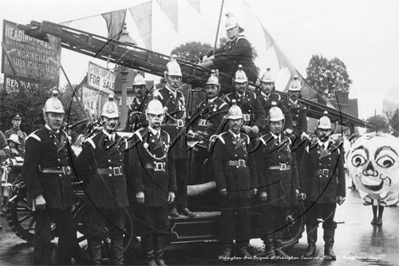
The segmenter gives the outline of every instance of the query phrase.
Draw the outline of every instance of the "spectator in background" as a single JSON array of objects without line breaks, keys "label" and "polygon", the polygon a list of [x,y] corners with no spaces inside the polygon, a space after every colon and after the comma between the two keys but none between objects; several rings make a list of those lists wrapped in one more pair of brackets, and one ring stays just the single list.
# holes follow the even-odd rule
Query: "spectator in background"
[{"label": "spectator in background", "polygon": [[18,136],[20,144],[20,148],[24,154],[25,148],[25,141],[27,137],[27,134],[20,129],[20,127],[23,117],[21,113],[15,113],[10,116],[10,120],[11,120],[13,127],[8,130],[4,133],[6,138],[8,139],[12,134],[16,134]]},{"label": "spectator in background", "polygon": [[[0,131],[0,165],[2,165],[4,161],[5,160],[10,157],[11,153],[11,151],[7,143],[6,138],[3,133],[4,132]],[[0,191],[0,203],[2,203],[3,193],[1,188]],[[3,176],[3,168],[0,168],[0,175]],[[0,230],[4,229],[3,228],[2,224],[1,226],[0,224]],[[1,183],[3,183],[3,180],[1,180]]]}]

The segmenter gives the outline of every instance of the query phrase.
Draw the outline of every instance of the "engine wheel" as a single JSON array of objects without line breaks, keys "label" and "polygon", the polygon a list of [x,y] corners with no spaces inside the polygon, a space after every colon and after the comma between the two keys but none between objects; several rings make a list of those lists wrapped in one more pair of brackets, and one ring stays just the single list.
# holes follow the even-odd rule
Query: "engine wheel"
[{"label": "engine wheel", "polygon": [[[90,262],[90,258],[89,254],[87,237],[88,227],[88,219],[87,215],[86,208],[83,204],[83,201],[81,201],[73,207],[73,212],[74,218],[77,223],[77,239],[75,247],[74,258],[80,263],[86,264]],[[124,254],[125,260],[133,254],[134,245],[137,243],[136,236],[133,235],[133,226],[132,219],[127,211],[124,239]],[[110,264],[111,258],[110,259],[111,249],[111,240],[109,236],[108,228],[103,229],[102,246],[102,264]]]},{"label": "engine wheel", "polygon": [[305,209],[303,202],[299,202],[299,204],[297,205],[292,206],[287,213],[286,220],[289,223],[282,229],[283,231],[283,241],[282,246],[284,247],[288,247],[297,244],[303,233],[305,229],[305,217],[304,213]]}]

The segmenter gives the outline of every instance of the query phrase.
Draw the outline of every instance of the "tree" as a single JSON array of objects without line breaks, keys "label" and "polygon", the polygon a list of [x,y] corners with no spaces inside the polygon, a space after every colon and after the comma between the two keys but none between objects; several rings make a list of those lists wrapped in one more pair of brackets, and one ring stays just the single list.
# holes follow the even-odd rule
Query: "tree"
[{"label": "tree", "polygon": [[366,121],[367,128],[366,132],[382,132],[389,133],[390,131],[390,127],[386,118],[381,115],[375,115],[377,116],[369,117]]},{"label": "tree", "polygon": [[310,61],[306,70],[307,75],[306,79],[309,84],[318,91],[317,92],[328,97],[333,97],[335,91],[349,91],[350,86],[352,82],[347,72],[346,66],[340,59],[336,58],[329,60],[321,55],[313,55]]},{"label": "tree", "polygon": [[198,58],[207,53],[212,47],[210,44],[193,41],[180,45],[172,50],[171,54],[176,54],[178,58],[187,61],[194,61],[198,60]]},{"label": "tree", "polygon": [[[11,114],[18,112],[22,114],[24,118],[21,125],[21,129],[29,134],[30,133],[40,127],[44,122],[42,110],[47,99],[51,96],[51,92],[53,89],[57,89],[58,85],[53,81],[43,80],[39,80],[34,83],[23,83],[21,87],[6,87],[4,83],[0,83],[0,103],[1,109],[0,120],[2,124],[2,130],[6,130],[12,126],[11,122],[9,118]],[[83,113],[76,102],[72,101],[72,91],[61,88],[59,95],[59,99],[62,101],[65,111],[65,120],[68,124],[72,124],[84,118]]]},{"label": "tree", "polygon": [[395,111],[387,112],[385,112],[385,114],[388,120],[388,124],[390,125],[394,132],[393,133],[394,136],[398,137],[399,135],[399,109],[398,107]]}]

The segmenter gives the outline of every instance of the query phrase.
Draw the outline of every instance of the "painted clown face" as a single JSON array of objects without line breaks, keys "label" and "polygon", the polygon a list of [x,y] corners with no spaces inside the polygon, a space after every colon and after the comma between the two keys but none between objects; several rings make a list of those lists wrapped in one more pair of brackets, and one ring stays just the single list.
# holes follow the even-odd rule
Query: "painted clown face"
[{"label": "painted clown face", "polygon": [[[361,136],[352,144],[347,157],[347,164],[350,176],[351,176],[356,186],[363,195],[366,194],[370,198],[386,202],[394,200],[397,201],[397,197],[399,190],[399,140],[391,135],[383,134],[377,134],[373,133]],[[392,198],[396,196],[396,200]]]}]

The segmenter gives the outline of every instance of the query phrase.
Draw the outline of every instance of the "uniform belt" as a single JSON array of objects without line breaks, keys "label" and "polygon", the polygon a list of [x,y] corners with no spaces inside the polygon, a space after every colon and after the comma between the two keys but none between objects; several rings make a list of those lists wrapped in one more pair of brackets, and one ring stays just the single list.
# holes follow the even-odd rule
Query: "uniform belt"
[{"label": "uniform belt", "polygon": [[144,168],[151,169],[153,169],[155,171],[161,171],[165,172],[166,168],[166,166],[165,162],[156,162],[154,163],[144,163]]},{"label": "uniform belt", "polygon": [[103,175],[108,175],[119,176],[123,175],[122,171],[122,167],[113,167],[108,168],[99,168],[97,169],[97,173]]},{"label": "uniform belt", "polygon": [[64,166],[60,167],[55,167],[43,168],[41,169],[41,173],[54,173],[67,175],[71,175],[72,173],[72,171],[70,167],[68,166]]},{"label": "uniform belt", "polygon": [[240,160],[233,160],[227,161],[225,162],[225,166],[231,166],[242,167],[246,167],[246,161],[242,159],[238,159]]},{"label": "uniform belt", "polygon": [[318,175],[329,176],[329,169],[318,169],[317,172]]},{"label": "uniform belt", "polygon": [[180,119],[175,119],[175,122],[173,122],[167,121],[167,122],[162,124],[162,126],[167,126],[180,127],[184,127],[185,125],[184,120]]},{"label": "uniform belt", "polygon": [[269,170],[274,170],[287,171],[291,169],[290,165],[286,164],[279,164],[281,165],[271,166],[270,165]]}]

